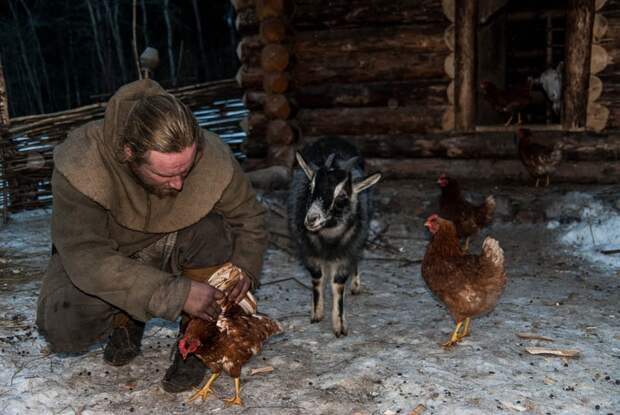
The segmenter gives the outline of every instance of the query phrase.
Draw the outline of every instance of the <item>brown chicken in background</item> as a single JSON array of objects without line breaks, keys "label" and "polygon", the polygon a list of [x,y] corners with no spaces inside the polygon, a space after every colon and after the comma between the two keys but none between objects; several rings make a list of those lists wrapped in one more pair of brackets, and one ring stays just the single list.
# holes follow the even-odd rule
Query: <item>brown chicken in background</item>
[{"label": "brown chicken in background", "polygon": [[503,251],[496,240],[488,237],[483,242],[481,255],[469,255],[464,253],[459,244],[459,240],[453,223],[434,214],[429,217],[425,223],[433,237],[427,247],[421,268],[423,278],[429,288],[447,307],[456,325],[449,339],[443,346],[448,347],[455,345],[462,338],[469,335],[470,319],[493,309],[506,283],[506,278],[504,270],[504,256]]},{"label": "brown chicken in background", "polygon": [[541,178],[546,177],[546,182],[545,186],[548,186],[550,182],[550,176],[555,170],[562,158],[562,147],[561,143],[557,142],[552,146],[532,141],[532,133],[529,129],[523,128],[519,128],[514,135],[517,142],[519,157],[531,176],[536,179],[535,187],[538,187]]},{"label": "brown chicken in background", "polygon": [[[269,337],[282,331],[282,327],[275,321],[265,316],[256,313],[256,301],[249,291],[239,304],[230,303],[226,298],[219,302],[222,310],[217,320],[211,322],[198,318],[186,316],[184,323],[185,328],[183,336],[178,343],[179,351],[184,359],[191,354],[195,354],[212,372],[211,376],[205,385],[190,398],[190,402],[200,397],[206,399],[211,391],[211,386],[223,370],[235,379],[235,396],[224,400],[229,404],[238,405],[243,405],[240,395],[240,375],[242,367],[252,356],[260,352],[263,342]],[[194,280],[203,281],[207,280],[209,284],[225,292],[235,285],[241,274],[241,270],[228,262],[213,274],[206,272],[200,275],[184,273]]]},{"label": "brown chicken in background", "polygon": [[455,179],[449,178],[444,174],[439,177],[438,182],[441,189],[441,195],[439,201],[439,211],[441,216],[453,222],[459,238],[465,238],[465,244],[464,251],[468,250],[470,237],[478,233],[480,229],[487,225],[492,221],[496,206],[495,198],[491,195],[487,196],[483,204],[478,206],[467,201],[462,194],[459,183]]},{"label": "brown chicken in background", "polygon": [[517,114],[518,124],[522,124],[522,112],[526,110],[530,105],[532,101],[531,92],[531,87],[530,83],[521,87],[503,90],[498,87],[492,82],[487,80],[482,80],[480,86],[484,97],[496,111],[501,113],[510,114],[510,119],[505,123],[505,127],[511,124]]}]

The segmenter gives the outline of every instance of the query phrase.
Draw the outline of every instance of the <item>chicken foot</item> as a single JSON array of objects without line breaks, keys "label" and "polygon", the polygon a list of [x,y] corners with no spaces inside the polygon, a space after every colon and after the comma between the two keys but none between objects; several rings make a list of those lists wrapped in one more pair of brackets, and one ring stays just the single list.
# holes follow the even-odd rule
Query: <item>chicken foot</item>
[{"label": "chicken foot", "polygon": [[469,331],[470,321],[471,321],[470,317],[466,317],[464,321],[464,325],[463,328],[462,333],[459,338],[459,340],[464,337],[470,336],[469,335]]},{"label": "chicken foot", "polygon": [[240,397],[240,378],[238,377],[234,379],[235,383],[235,396],[233,397],[224,399],[225,402],[230,405],[236,405],[243,406],[243,402]]},{"label": "chicken foot", "polygon": [[211,385],[212,385],[219,375],[219,373],[213,373],[205,385],[193,395],[189,398],[188,402],[194,401],[200,397],[204,400],[206,400],[208,396],[212,391],[211,389]]},{"label": "chicken foot", "polygon": [[[449,340],[441,346],[448,348],[456,344],[463,338],[469,336],[469,328],[471,319],[468,317],[463,320],[457,323],[451,335]],[[462,332],[461,330],[462,327]]]},{"label": "chicken foot", "polygon": [[449,340],[445,343],[442,346],[446,348],[452,347],[454,345],[458,342],[460,338],[459,335],[459,331],[462,325],[463,325],[463,321],[461,321],[457,323],[451,335]]}]

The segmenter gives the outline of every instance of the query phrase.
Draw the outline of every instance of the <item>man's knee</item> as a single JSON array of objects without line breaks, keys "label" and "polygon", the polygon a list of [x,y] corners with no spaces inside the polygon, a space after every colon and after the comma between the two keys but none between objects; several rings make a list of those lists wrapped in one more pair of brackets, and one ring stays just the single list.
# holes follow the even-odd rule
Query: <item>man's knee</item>
[{"label": "man's knee", "polygon": [[48,343],[52,352],[82,352],[87,350],[90,346],[103,339],[108,335],[111,329],[111,324],[115,309],[101,300],[83,293],[72,286],[57,287],[53,292],[46,292],[43,287],[39,298],[37,310],[37,327]]},{"label": "man's knee", "polygon": [[177,264],[182,268],[199,267],[206,267],[221,264],[229,260],[233,249],[233,239],[231,231],[229,227],[221,216],[215,213],[211,213],[195,224],[179,232],[175,252]]}]

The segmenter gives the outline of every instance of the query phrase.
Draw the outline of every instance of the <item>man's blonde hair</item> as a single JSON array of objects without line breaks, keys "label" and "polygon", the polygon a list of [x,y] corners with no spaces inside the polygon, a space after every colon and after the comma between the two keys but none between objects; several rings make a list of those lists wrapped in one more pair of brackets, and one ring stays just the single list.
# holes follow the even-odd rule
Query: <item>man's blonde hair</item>
[{"label": "man's blonde hair", "polygon": [[[130,114],[123,133],[118,142],[118,153],[122,160],[140,163],[144,162],[146,153],[150,150],[165,153],[174,153],[196,144],[198,151],[202,149],[201,131],[195,118],[189,108],[175,97],[167,94],[144,97],[135,105]],[[132,157],[128,160],[125,154],[125,146],[132,151]]]}]

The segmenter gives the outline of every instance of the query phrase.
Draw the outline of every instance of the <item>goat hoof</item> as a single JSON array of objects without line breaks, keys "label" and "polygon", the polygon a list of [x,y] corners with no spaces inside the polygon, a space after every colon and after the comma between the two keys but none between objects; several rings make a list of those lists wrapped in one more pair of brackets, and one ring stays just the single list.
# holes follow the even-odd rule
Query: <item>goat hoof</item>
[{"label": "goat hoof", "polygon": [[323,320],[322,316],[321,318],[313,318],[315,317],[311,318],[311,324],[318,323]]},{"label": "goat hoof", "polygon": [[347,336],[348,334],[348,330],[344,328],[339,329],[341,330],[335,329],[333,331],[336,337]]}]

